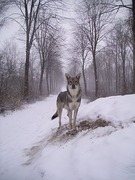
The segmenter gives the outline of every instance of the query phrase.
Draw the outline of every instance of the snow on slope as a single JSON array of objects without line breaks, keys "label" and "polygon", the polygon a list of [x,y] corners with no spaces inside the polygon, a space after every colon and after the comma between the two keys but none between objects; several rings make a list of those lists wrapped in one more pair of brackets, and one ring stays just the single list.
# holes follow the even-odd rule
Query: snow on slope
[{"label": "snow on slope", "polygon": [[[93,121],[100,117],[115,124],[115,127],[111,126],[108,126],[92,130],[88,130],[80,132],[75,136],[71,136],[61,139],[58,138],[57,130],[58,124],[58,119],[50,122],[50,119],[56,109],[55,103],[56,99],[56,96],[52,96],[40,102],[30,105],[26,105],[24,109],[11,113],[5,116],[0,116],[0,180],[68,180],[131,180],[135,180],[135,123],[132,122],[135,121],[135,95],[127,95],[125,96],[117,96],[105,98],[101,98],[91,103],[87,104],[82,103],[82,104],[79,110],[78,119],[79,121],[84,120],[89,120]],[[64,124],[69,123],[65,111],[62,119]],[[119,128],[119,122],[123,124],[125,128]],[[118,128],[115,128],[117,124]]]},{"label": "snow on slope", "polygon": [[[90,119],[94,120],[98,117],[102,118],[106,120],[112,121],[113,123],[117,122],[121,122],[125,123],[135,121],[135,95],[128,95],[124,96],[112,96],[110,97],[97,99],[97,100],[91,103],[87,104],[83,107],[79,118],[82,119]],[[85,113],[81,113],[83,112],[85,112]]]}]

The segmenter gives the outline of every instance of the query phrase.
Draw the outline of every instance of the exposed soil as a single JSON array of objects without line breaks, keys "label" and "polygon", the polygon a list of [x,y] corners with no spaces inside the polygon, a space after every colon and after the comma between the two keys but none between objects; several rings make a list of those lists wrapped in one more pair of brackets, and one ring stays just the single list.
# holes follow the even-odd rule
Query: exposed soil
[{"label": "exposed soil", "polygon": [[61,128],[62,129],[57,129],[59,130],[55,131],[54,135],[53,133],[51,137],[49,140],[51,142],[60,141],[64,141],[62,140],[66,141],[70,139],[75,137],[78,133],[82,131],[93,130],[100,127],[111,126],[112,126],[110,122],[99,118],[100,119],[98,119],[94,121],[90,120],[86,120],[82,121],[77,125],[76,130],[69,130],[69,126],[68,124],[64,124]]},{"label": "exposed soil", "polygon": [[99,127],[103,127],[111,125],[112,124],[108,121],[106,121],[102,119],[98,119],[95,121],[91,121],[85,120],[79,123],[78,127],[78,131],[80,131],[90,129],[95,129]]},{"label": "exposed soil", "polygon": [[49,144],[57,144],[59,145],[65,143],[70,140],[74,139],[78,133],[82,131],[86,132],[86,134],[91,131],[97,128],[101,127],[112,126],[110,122],[99,118],[100,119],[98,119],[94,121],[90,120],[86,120],[82,121],[77,125],[76,130],[69,130],[69,124],[65,124],[59,129],[53,129],[51,134],[44,138],[35,145],[33,147],[25,149],[25,155],[29,157],[27,161],[23,164],[25,165],[28,165],[32,163],[34,159],[36,159],[45,147]]}]

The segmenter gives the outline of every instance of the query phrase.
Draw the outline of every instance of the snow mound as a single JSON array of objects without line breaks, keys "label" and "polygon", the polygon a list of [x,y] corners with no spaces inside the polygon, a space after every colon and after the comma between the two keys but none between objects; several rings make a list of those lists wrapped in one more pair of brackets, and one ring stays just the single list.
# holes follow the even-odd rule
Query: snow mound
[{"label": "snow mound", "polygon": [[59,180],[114,180],[135,180],[135,131],[135,119],[135,95],[127,95],[125,96],[117,96],[97,99],[97,100],[86,105],[83,100],[79,110],[77,121],[77,132],[73,135],[69,130],[68,119],[65,110],[62,116],[62,129],[58,130],[58,119],[51,121],[51,117],[56,110],[56,96],[51,96],[43,101],[28,105],[23,109],[4,116],[0,116],[0,180]]},{"label": "snow mound", "polygon": [[79,112],[79,113],[78,117],[80,121],[83,120],[88,120],[94,121],[100,118],[113,123],[115,124],[120,123],[127,123],[134,122],[135,120],[135,95],[126,95],[124,96],[114,96],[105,98],[101,98],[94,101],[88,104],[85,104],[81,109]]}]

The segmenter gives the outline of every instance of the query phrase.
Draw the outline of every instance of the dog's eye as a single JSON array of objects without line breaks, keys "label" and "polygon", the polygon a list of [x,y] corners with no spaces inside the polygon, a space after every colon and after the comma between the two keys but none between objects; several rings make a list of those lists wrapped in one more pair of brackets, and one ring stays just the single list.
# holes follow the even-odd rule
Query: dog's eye
[{"label": "dog's eye", "polygon": [[78,83],[76,80],[75,82],[76,86]]},{"label": "dog's eye", "polygon": [[72,83],[72,81],[69,81],[70,86]]}]

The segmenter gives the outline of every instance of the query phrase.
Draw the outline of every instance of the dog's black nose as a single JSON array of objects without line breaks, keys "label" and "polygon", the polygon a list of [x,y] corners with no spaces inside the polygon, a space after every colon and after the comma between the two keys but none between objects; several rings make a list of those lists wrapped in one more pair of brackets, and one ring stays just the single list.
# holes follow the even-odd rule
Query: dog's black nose
[{"label": "dog's black nose", "polygon": [[72,88],[73,89],[75,89],[75,85],[73,83]]}]

